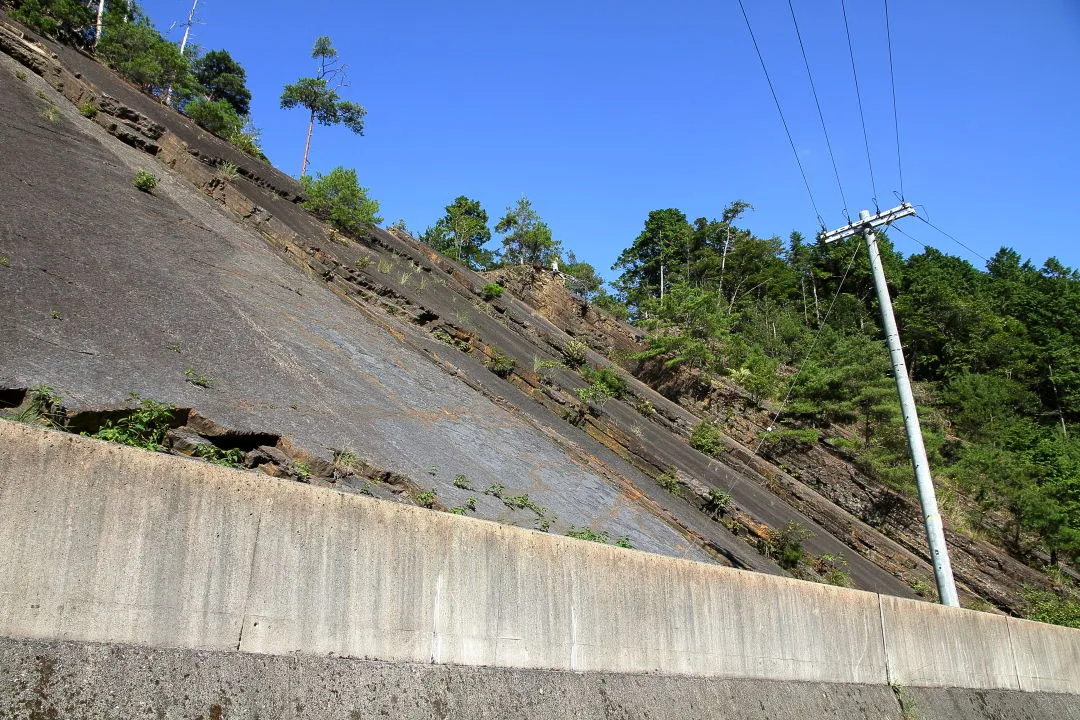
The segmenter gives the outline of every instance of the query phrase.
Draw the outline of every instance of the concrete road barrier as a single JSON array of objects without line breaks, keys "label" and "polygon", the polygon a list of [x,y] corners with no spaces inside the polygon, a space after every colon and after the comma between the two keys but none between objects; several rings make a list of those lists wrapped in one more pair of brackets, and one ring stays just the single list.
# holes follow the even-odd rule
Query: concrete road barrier
[{"label": "concrete road barrier", "polygon": [[332,655],[399,662],[821,682],[1080,693],[1080,631],[642,553],[308,486],[13,423],[0,422],[0,636],[275,654]]}]

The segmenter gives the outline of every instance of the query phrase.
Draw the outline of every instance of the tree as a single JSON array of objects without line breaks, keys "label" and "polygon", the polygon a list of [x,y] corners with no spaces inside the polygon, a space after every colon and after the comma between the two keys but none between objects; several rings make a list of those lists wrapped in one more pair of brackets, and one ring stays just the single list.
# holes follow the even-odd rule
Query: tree
[{"label": "tree", "polygon": [[317,69],[315,77],[302,77],[295,83],[285,85],[280,100],[281,109],[290,109],[298,106],[307,109],[310,114],[301,171],[301,178],[306,175],[312,133],[315,122],[327,126],[342,124],[358,135],[363,135],[363,121],[366,111],[361,105],[340,99],[337,89],[345,85],[345,66],[338,58],[338,53],[327,36],[320,36],[313,45],[312,58],[316,61]]},{"label": "tree", "polygon": [[495,227],[496,232],[504,234],[502,258],[504,262],[523,264],[549,265],[551,260],[559,258],[561,244],[553,239],[551,231],[532,207],[528,198],[523,196],[514,206],[507,207],[506,213]]},{"label": "tree", "polygon": [[379,202],[367,196],[368,189],[359,186],[355,170],[338,167],[325,176],[317,173],[314,179],[309,176],[301,176],[301,182],[306,198],[302,205],[306,209],[344,233],[354,235],[364,232],[373,225],[382,222],[382,218],[378,216]]},{"label": "tree", "polygon": [[566,278],[565,285],[589,302],[602,293],[604,283],[592,265],[586,262],[578,260],[574,252],[570,251],[561,269]]},{"label": "tree", "polygon": [[148,18],[137,5],[121,1],[106,4],[103,36],[97,44],[97,52],[108,65],[146,92],[157,97],[163,97],[170,87],[176,88],[183,94],[189,96],[194,95],[196,86],[187,60],[176,46],[162,37]]},{"label": "tree", "polygon": [[477,200],[473,200],[465,196],[459,196],[449,205],[445,207],[446,214],[424,233],[421,240],[445,255],[452,257],[473,269],[484,269],[490,266],[493,260],[493,253],[481,247],[491,240],[491,232],[488,226],[488,215]]},{"label": "tree", "polygon": [[[643,230],[634,241],[632,245],[621,253],[611,270],[621,271],[619,278],[613,283],[625,302],[634,309],[635,316],[640,304],[647,299],[664,295],[667,285],[671,283],[669,267],[679,267],[679,261],[685,259],[693,231],[684,213],[674,208],[650,211]],[[664,287],[660,287],[663,275]]]},{"label": "tree", "polygon": [[203,128],[216,135],[225,139],[229,139],[242,130],[245,124],[245,118],[237,114],[232,105],[225,100],[211,100],[200,98],[186,104],[184,108],[185,114]]},{"label": "tree", "polygon": [[194,60],[191,65],[194,77],[205,90],[205,97],[211,101],[225,101],[230,105],[238,116],[248,115],[250,110],[251,92],[246,86],[246,70],[224,50],[213,50]]},{"label": "tree", "polygon": [[12,18],[43,34],[53,37],[64,43],[83,46],[87,44],[89,30],[93,25],[93,14],[85,5],[77,0],[15,0],[11,14]]}]

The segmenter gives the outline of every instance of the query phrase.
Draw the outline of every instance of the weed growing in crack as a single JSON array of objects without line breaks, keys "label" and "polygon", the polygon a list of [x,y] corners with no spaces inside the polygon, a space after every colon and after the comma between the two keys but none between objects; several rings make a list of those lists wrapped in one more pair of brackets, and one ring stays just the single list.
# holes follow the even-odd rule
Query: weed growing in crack
[{"label": "weed growing in crack", "polygon": [[393,269],[393,265],[391,261],[387,260],[380,260],[377,265],[377,270],[382,274],[386,275],[390,273]]},{"label": "weed growing in crack", "polygon": [[516,366],[516,360],[513,358],[501,352],[498,348],[492,347],[486,364],[489,370],[500,377],[505,378],[512,374]]},{"label": "weed growing in crack", "polygon": [[567,366],[574,369],[578,368],[585,364],[588,356],[588,345],[584,342],[580,340],[570,340],[566,345],[563,351]]},{"label": "weed growing in crack", "polygon": [[609,531],[604,531],[596,532],[587,526],[579,527],[571,525],[565,535],[573,538],[601,543],[606,543],[609,537]]},{"label": "weed growing in crack", "polygon": [[239,174],[239,168],[235,163],[228,161],[224,161],[218,165],[217,174],[220,179],[231,182],[237,178]]},{"label": "weed growing in crack", "polygon": [[182,347],[180,343],[175,343],[166,346],[166,349],[174,352],[178,354],[182,352]]},{"label": "weed growing in crack", "polygon": [[354,262],[355,267],[361,270],[368,267],[372,262],[372,257],[365,255],[360,255]]},{"label": "weed growing in crack", "polygon": [[433,507],[436,501],[437,495],[437,490],[433,488],[429,491],[424,491],[416,493],[415,500],[417,505],[429,509]]},{"label": "weed growing in crack", "polygon": [[214,464],[226,467],[240,467],[244,460],[244,452],[236,448],[228,449],[223,449],[211,444],[197,445],[192,455]]},{"label": "weed growing in crack", "polygon": [[54,125],[59,122],[61,118],[60,110],[54,105],[50,103],[47,107],[42,110],[41,117]]},{"label": "weed growing in crack", "polygon": [[678,497],[682,496],[682,487],[675,468],[670,468],[657,477],[656,481],[661,488]]},{"label": "weed growing in crack", "polygon": [[354,469],[360,465],[360,459],[356,452],[349,449],[343,449],[336,452],[334,456],[334,462],[340,466],[349,469]]},{"label": "weed growing in crack", "polygon": [[710,515],[714,520],[727,511],[728,506],[732,499],[732,493],[715,489],[709,489],[708,494],[708,499],[702,507],[703,511]]},{"label": "weed growing in crack", "polygon": [[467,490],[473,490],[473,489],[466,475],[462,474],[457,474],[454,479],[453,484],[456,488]]},{"label": "weed growing in crack", "polygon": [[0,266],[5,267],[10,267],[10,261],[9,257],[5,256],[0,256]]},{"label": "weed growing in crack", "polygon": [[159,452],[164,449],[163,443],[173,421],[175,407],[169,404],[155,401],[132,393],[130,398],[139,404],[139,408],[126,416],[115,421],[107,421],[102,428],[89,437]]},{"label": "weed growing in crack", "polygon": [[628,536],[624,535],[619,537],[614,544],[619,547],[629,549],[633,549],[633,544]]},{"label": "weed growing in crack", "polygon": [[53,310],[55,311],[51,311],[51,318],[55,320],[61,320],[62,316],[60,312]]},{"label": "weed growing in crack", "polygon": [[291,460],[291,471],[299,480],[305,482],[309,480],[311,475],[309,463],[301,460]]},{"label": "weed growing in crack", "polygon": [[473,497],[469,497],[463,504],[452,508],[448,512],[458,515],[464,515],[470,511],[475,512],[477,503],[477,498]]},{"label": "weed growing in crack", "polygon": [[504,485],[498,483],[494,483],[484,490],[482,494],[494,496],[502,500],[503,493],[506,489]]},{"label": "weed growing in crack", "polygon": [[211,388],[216,381],[212,378],[199,373],[191,367],[184,370],[184,376],[186,381],[197,387],[205,389]]},{"label": "weed growing in crack", "polygon": [[20,70],[16,70],[14,74],[16,78],[21,81],[25,81],[27,77],[26,73]]},{"label": "weed growing in crack", "polygon": [[66,419],[61,396],[57,394],[53,388],[47,385],[39,384],[30,390],[28,394],[28,403],[26,407],[11,418],[13,421],[25,424],[43,425],[47,427],[64,428],[66,424]]},{"label": "weed growing in crack", "polygon": [[488,301],[494,300],[500,298],[505,290],[498,282],[492,282],[483,286],[481,293],[484,299]]},{"label": "weed growing in crack", "polygon": [[155,188],[158,183],[158,178],[148,171],[144,169],[140,169],[134,176],[133,181],[134,186],[141,191],[149,193]]},{"label": "weed growing in crack", "polygon": [[802,543],[813,537],[813,533],[806,529],[799,522],[789,522],[779,529],[770,529],[766,538],[759,543],[759,549],[762,554],[775,560],[783,569],[794,570],[806,560],[807,553]]},{"label": "weed growing in crack", "polygon": [[98,111],[93,102],[88,101],[79,105],[78,109],[81,115],[89,119],[93,119],[96,115]]}]

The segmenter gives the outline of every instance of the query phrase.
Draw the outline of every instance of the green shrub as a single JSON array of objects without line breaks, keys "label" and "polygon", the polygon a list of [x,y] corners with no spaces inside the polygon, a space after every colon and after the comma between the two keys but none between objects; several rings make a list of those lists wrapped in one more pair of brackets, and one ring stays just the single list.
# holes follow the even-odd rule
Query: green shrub
[{"label": "green shrub", "polygon": [[481,292],[484,299],[489,301],[500,298],[505,290],[498,282],[492,282],[483,286]]},{"label": "green shrub", "polygon": [[81,115],[92,120],[97,115],[97,109],[93,102],[86,102],[81,104],[80,104],[78,109]]},{"label": "green shrub", "polygon": [[764,433],[761,437],[761,448],[763,453],[769,455],[780,455],[797,450],[806,450],[819,442],[820,434],[818,430],[811,428],[805,429],[782,429]]},{"label": "green shrub", "polygon": [[596,532],[586,526],[582,527],[578,527],[571,525],[565,535],[573,538],[601,543],[606,543],[609,537],[609,531]]},{"label": "green shrub", "polygon": [[174,88],[174,94],[181,96],[194,94],[194,81],[187,59],[181,55],[178,46],[164,39],[148,19],[141,12],[137,12],[130,22],[109,22],[96,50],[99,56],[113,69],[148,93],[157,96],[164,96],[169,88]]},{"label": "green shrub", "polygon": [[453,482],[454,486],[460,489],[473,490],[469,481],[466,475],[462,474],[457,474]]},{"label": "green shrub", "polygon": [[90,437],[154,451],[163,451],[163,443],[174,420],[174,406],[138,396],[133,393],[130,398],[139,404],[140,408],[115,421],[108,421]]},{"label": "green shrub", "polygon": [[605,366],[587,369],[583,372],[583,376],[592,386],[603,389],[609,396],[617,399],[623,397],[627,390],[627,381],[618,371],[611,367]]},{"label": "green shrub", "polygon": [[704,454],[714,457],[722,451],[723,447],[723,436],[720,430],[715,424],[708,420],[702,420],[694,429],[690,439],[690,443],[693,448]]},{"label": "green shrub", "polygon": [[95,19],[87,5],[77,0],[16,0],[11,11],[12,18],[27,25],[39,33],[58,39],[62,42],[83,46],[87,44]]},{"label": "green shrub", "polygon": [[1027,587],[1023,592],[1023,597],[1028,604],[1022,616],[1026,619],[1080,629],[1080,602],[1077,598],[1047,590]]},{"label": "green shrub", "polygon": [[356,170],[337,167],[326,175],[317,173],[315,178],[305,176],[301,178],[301,184],[306,198],[301,205],[320,219],[325,221],[341,232],[352,235],[359,235],[383,220],[377,214],[379,210],[379,202],[367,196],[368,189],[359,187]]},{"label": "green shrub", "polygon": [[779,529],[771,529],[761,547],[763,554],[774,559],[782,568],[793,570],[805,561],[807,554],[802,543],[815,535],[796,522],[789,522]]},{"label": "green shrub", "polygon": [[228,449],[223,449],[211,444],[197,445],[193,453],[194,456],[208,461],[214,464],[229,467],[238,467],[243,463],[244,457],[244,452],[236,448]]},{"label": "green shrub", "polygon": [[229,161],[223,161],[218,165],[217,172],[218,176],[222,179],[230,182],[236,179],[239,175],[239,169],[237,165]]},{"label": "green shrub", "polygon": [[237,113],[231,104],[225,100],[214,101],[203,98],[199,98],[188,103],[184,107],[184,113],[202,128],[224,139],[228,139],[241,131],[245,123],[245,118]]},{"label": "green shrub", "polygon": [[666,491],[676,496],[681,496],[682,486],[678,478],[677,471],[675,468],[671,468],[657,477],[657,482],[660,487]]},{"label": "green shrub", "polygon": [[496,348],[492,347],[487,362],[487,368],[500,377],[507,377],[513,372],[516,367],[516,359],[506,355]]},{"label": "green shrub", "polygon": [[16,422],[27,424],[37,424],[49,427],[63,428],[66,423],[65,411],[62,405],[62,399],[49,385],[39,384],[30,390],[27,397],[28,402],[25,408],[11,418]]},{"label": "green shrub", "polygon": [[136,188],[144,192],[150,193],[155,188],[158,183],[158,178],[148,171],[144,169],[140,169],[133,178],[133,182]]},{"label": "green shrub", "polygon": [[588,346],[585,342],[575,339],[567,342],[566,346],[563,351],[566,361],[567,366],[574,369],[578,368],[585,364],[588,356]]},{"label": "green shrub", "polygon": [[416,494],[415,499],[418,505],[425,508],[432,508],[436,502],[437,492],[435,488],[433,488],[429,491],[423,491]]},{"label": "green shrub", "polygon": [[205,375],[199,373],[191,368],[189,368],[184,371],[184,376],[186,381],[197,387],[206,389],[212,387],[215,381],[214,379]]}]

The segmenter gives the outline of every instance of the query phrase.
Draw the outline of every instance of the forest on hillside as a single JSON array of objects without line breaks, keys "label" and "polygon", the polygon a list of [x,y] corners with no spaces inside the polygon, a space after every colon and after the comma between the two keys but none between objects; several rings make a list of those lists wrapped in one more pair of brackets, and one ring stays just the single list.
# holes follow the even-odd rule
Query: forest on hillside
[{"label": "forest on hillside", "polygon": [[[613,264],[617,277],[609,288],[594,267],[578,261],[524,196],[494,220],[477,200],[461,195],[446,205],[444,217],[416,236],[436,250],[478,271],[516,264],[558,266],[570,288],[592,303],[648,331],[650,348],[642,355],[710,381],[724,378],[746,389],[752,401],[778,418],[760,440],[763,453],[823,442],[853,459],[864,471],[898,489],[913,492],[914,483],[870,273],[861,239],[825,244],[793,232],[788,239],[756,237],[741,221],[750,204],[735,201],[710,218],[692,219],[675,208],[653,210]],[[906,258],[895,251],[885,230],[879,240],[943,511],[958,530],[995,539],[1033,564],[1080,564],[1080,316],[1080,273],[1051,258],[1039,265],[1004,246],[982,268],[929,247]],[[134,84],[250,154],[261,158],[243,68],[223,50],[184,49],[164,39],[133,1],[117,0],[86,4],[78,0],[6,0],[12,17],[47,35],[94,53]],[[324,176],[302,177],[309,209],[348,235],[380,222],[378,206],[352,170],[338,168]],[[337,56],[327,38],[319,38],[313,50],[314,74],[284,87],[280,106],[308,110],[309,125],[342,123],[360,134],[365,109],[337,96],[328,80]],[[696,437],[703,444],[710,428],[704,425]]]}]

